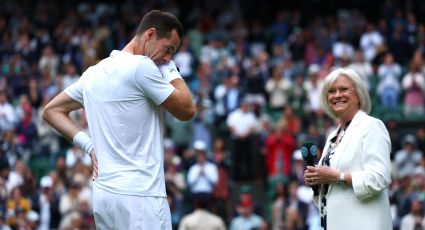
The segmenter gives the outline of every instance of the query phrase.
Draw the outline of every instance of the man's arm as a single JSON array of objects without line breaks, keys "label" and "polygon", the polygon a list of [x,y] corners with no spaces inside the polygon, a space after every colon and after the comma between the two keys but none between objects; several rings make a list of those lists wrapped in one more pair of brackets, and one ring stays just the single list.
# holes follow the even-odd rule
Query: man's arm
[{"label": "man's arm", "polygon": [[171,94],[161,105],[164,108],[169,112],[175,117],[180,120],[185,121],[192,119],[195,114],[196,110],[195,106],[193,102],[191,93],[186,84],[184,80],[180,78],[176,78],[170,82],[175,88],[175,89]]},{"label": "man's arm", "polygon": [[45,121],[59,132],[65,137],[69,140],[73,141],[73,138],[80,130],[76,124],[72,120],[69,115],[69,113],[75,110],[82,108],[82,106],[80,103],[73,99],[65,93],[61,91],[61,93],[51,100],[44,108],[42,116]]},{"label": "man's arm", "polygon": [[[61,91],[61,93],[51,100],[45,107],[43,111],[42,116],[45,121],[59,132],[66,138],[72,141],[85,151],[89,153],[93,162],[93,181],[98,175],[98,165],[96,155],[92,148],[92,144],[87,144],[92,140],[86,135],[88,134],[83,134],[74,121],[70,118],[69,113],[75,110],[82,108],[82,105],[77,101],[73,99],[65,93]],[[78,133],[83,135],[83,141],[81,140],[76,142],[74,138]],[[79,145],[84,142],[83,146]]]}]

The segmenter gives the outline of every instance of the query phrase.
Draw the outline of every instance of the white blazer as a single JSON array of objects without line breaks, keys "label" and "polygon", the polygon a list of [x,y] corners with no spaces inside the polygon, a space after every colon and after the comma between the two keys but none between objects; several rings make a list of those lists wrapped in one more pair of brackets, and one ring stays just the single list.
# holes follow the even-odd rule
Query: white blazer
[{"label": "white blazer", "polygon": [[[349,172],[352,176],[352,187],[335,184],[330,184],[327,196],[327,230],[392,230],[392,224],[387,186],[391,183],[391,162],[390,157],[391,145],[388,132],[383,122],[366,114],[365,112],[359,111],[355,115],[345,133],[342,140],[337,146],[330,162],[330,167],[342,172]],[[330,140],[337,135],[337,129],[328,136],[319,164],[320,166],[330,146]],[[315,202],[318,206],[320,211],[321,203],[321,194],[315,197]]]}]

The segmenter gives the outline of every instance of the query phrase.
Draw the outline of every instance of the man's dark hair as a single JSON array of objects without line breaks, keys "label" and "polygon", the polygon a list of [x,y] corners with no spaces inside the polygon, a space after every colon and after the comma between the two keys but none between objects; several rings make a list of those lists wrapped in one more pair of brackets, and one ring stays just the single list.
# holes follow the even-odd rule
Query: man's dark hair
[{"label": "man's dark hair", "polygon": [[151,28],[155,28],[157,31],[157,39],[165,38],[169,38],[173,29],[175,29],[181,39],[184,31],[182,24],[173,14],[166,12],[158,10],[152,10],[145,15],[142,20],[136,32],[137,35],[141,35],[146,31]]}]

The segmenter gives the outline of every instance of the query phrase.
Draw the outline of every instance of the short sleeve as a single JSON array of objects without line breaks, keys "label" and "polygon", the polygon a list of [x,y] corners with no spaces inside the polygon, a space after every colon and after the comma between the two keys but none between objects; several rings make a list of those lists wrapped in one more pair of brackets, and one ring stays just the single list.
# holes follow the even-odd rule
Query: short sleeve
[{"label": "short sleeve", "polygon": [[77,101],[82,105],[84,106],[83,94],[83,90],[82,85],[83,78],[81,77],[78,81],[74,83],[65,89],[64,92],[73,99]]},{"label": "short sleeve", "polygon": [[135,75],[135,80],[138,87],[142,90],[146,97],[150,98],[156,105],[159,105],[167,99],[171,94],[174,90],[174,87],[164,78],[156,65],[151,60],[147,58],[142,58],[139,62],[136,68]]}]

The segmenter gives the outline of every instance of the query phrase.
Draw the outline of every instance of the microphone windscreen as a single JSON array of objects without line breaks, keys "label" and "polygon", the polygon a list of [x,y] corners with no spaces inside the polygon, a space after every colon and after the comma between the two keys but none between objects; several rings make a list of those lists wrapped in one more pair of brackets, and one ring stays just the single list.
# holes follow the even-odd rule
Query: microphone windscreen
[{"label": "microphone windscreen", "polygon": [[301,149],[301,151],[303,159],[308,162],[314,162],[315,158],[316,160],[318,150],[316,145],[315,142],[311,141],[306,141],[302,144]]}]

